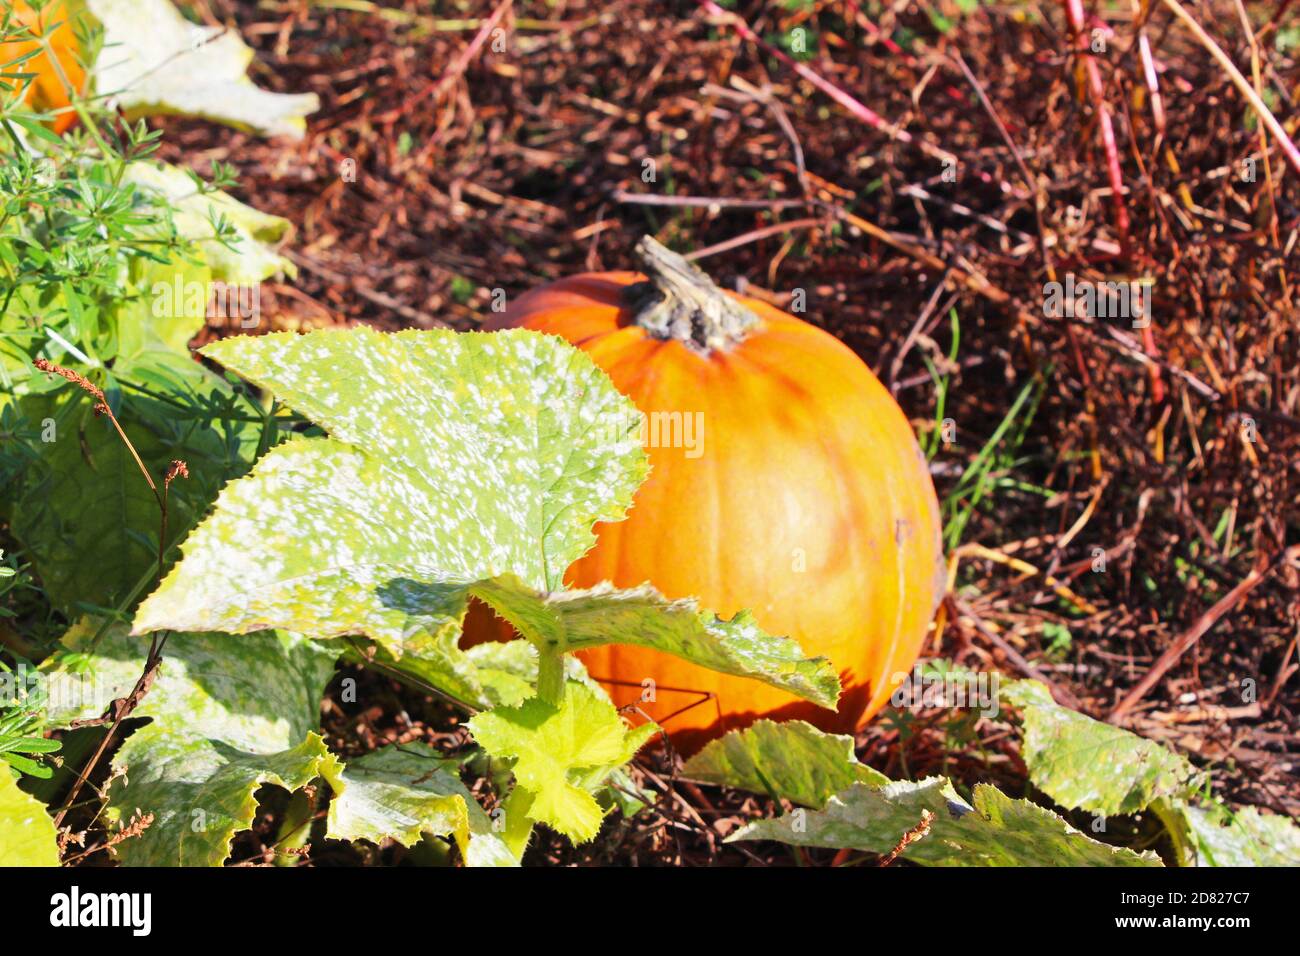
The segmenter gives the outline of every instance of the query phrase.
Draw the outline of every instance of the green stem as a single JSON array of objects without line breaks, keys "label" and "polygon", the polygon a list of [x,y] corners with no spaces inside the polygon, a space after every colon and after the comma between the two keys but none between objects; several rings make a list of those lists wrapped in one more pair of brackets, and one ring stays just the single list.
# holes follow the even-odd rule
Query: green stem
[{"label": "green stem", "polygon": [[537,691],[540,697],[547,703],[557,707],[562,705],[566,675],[565,654],[561,651],[550,648],[539,648],[538,675]]},{"label": "green stem", "polygon": [[503,841],[516,860],[521,861],[530,839],[534,824],[528,814],[533,802],[533,796],[517,785],[503,801],[502,808],[504,815],[504,828],[501,833]]},{"label": "green stem", "polygon": [[299,790],[292,794],[279,829],[274,847],[275,851],[274,866],[297,866],[300,861],[300,856],[292,851],[305,847],[310,840],[311,828],[315,818],[315,800],[304,790]]}]

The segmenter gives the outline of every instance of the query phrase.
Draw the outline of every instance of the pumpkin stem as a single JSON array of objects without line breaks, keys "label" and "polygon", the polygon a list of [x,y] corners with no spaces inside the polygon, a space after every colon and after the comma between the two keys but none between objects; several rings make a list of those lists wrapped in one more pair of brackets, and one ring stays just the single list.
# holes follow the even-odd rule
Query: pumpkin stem
[{"label": "pumpkin stem", "polygon": [[675,340],[705,356],[715,349],[727,351],[741,341],[759,320],[754,312],[724,292],[701,270],[651,237],[643,236],[636,246],[636,253],[647,279],[627,287],[625,294],[626,303],[636,312],[635,322],[654,337]]},{"label": "pumpkin stem", "polygon": [[562,706],[566,680],[565,653],[555,648],[538,644],[539,663],[537,689],[539,697],[547,703],[557,707]]}]

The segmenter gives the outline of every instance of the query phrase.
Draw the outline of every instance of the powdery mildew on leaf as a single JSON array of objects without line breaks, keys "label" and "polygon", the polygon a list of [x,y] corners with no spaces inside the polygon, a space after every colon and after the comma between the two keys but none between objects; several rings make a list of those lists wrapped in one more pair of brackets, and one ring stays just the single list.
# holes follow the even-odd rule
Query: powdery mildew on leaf
[{"label": "powdery mildew on leaf", "polygon": [[[125,865],[219,866],[228,856],[233,835],[251,826],[256,808],[255,791],[264,782],[295,790],[322,776],[337,790],[340,765],[316,732],[321,696],[333,672],[336,654],[323,645],[283,633],[259,633],[236,639],[222,633],[171,634],[154,684],[132,715],[152,720],[129,736],[112,761],[113,772],[104,817],[111,828],[124,828],[140,815],[153,814],[153,822],[138,835],[123,840],[114,850]],[[142,671],[149,640],[128,635],[124,625],[110,625],[92,648],[99,625],[85,619],[63,639],[70,652],[57,656],[46,668],[53,715],[63,721],[98,714],[106,701],[127,691]]]},{"label": "powdery mildew on leaf", "polygon": [[828,734],[803,721],[777,722],[765,719],[709,743],[685,763],[682,773],[688,778],[711,784],[742,789],[819,809],[833,796],[860,782],[875,786],[889,784],[889,778],[856,760],[852,736]]},{"label": "powdery mildew on leaf", "polygon": [[593,544],[592,524],[622,518],[648,466],[636,439],[632,407],[584,355],[554,338],[525,332],[478,334],[409,331],[389,336],[359,329],[230,339],[209,345],[204,353],[269,390],[332,433],[330,438],[292,441],[268,452],[248,478],[232,483],[184,548],[185,559],[139,611],[136,632],[174,626],[242,633],[279,625],[320,638],[363,632],[399,656],[405,636],[459,624],[469,585],[509,571],[540,591],[559,587],[564,570]]},{"label": "powdery mildew on leaf", "polygon": [[1189,761],[1158,743],[1056,704],[1044,684],[1026,680],[1004,685],[1002,692],[1008,701],[1022,710],[1024,741],[1022,753],[1032,782],[1061,806],[1109,815],[1138,813],[1159,798],[1183,798],[1197,789],[1203,776]]},{"label": "powdery mildew on leaf", "polygon": [[1246,807],[1231,813],[1222,808],[1178,805],[1173,808],[1176,818],[1170,822],[1180,827],[1180,837],[1189,857],[1187,864],[1205,867],[1295,867],[1300,866],[1300,828],[1288,818],[1275,814],[1262,813],[1256,807]]},{"label": "powdery mildew on leaf", "polygon": [[860,783],[832,798],[822,811],[797,811],[777,819],[757,821],[742,828],[727,840],[769,839],[796,845],[856,849],[878,854],[888,854],[904,836],[921,822],[923,809],[935,815],[929,833],[907,847],[902,856],[914,862],[940,866],[1160,866],[1157,856],[1098,843],[1070,826],[1063,818],[1028,801],[1011,799],[990,785],[975,786],[972,806],[959,798],[945,778],[934,777],[919,782],[901,781],[877,788]]},{"label": "powdery mildew on leaf", "polygon": [[386,746],[348,763],[342,776],[343,789],[329,804],[327,839],[364,840],[378,845],[390,839],[410,848],[426,834],[453,837],[467,866],[513,866],[517,863],[459,777],[457,761],[443,757],[433,748],[418,741],[404,744]]},{"label": "powdery mildew on leaf", "polygon": [[767,635],[745,611],[726,621],[700,608],[695,600],[668,600],[650,585],[619,590],[605,583],[592,589],[564,591],[548,595],[538,594],[519,581],[504,577],[491,582],[481,582],[472,588],[475,596],[489,603],[522,634],[535,643],[565,652],[615,643],[638,645],[673,655],[720,672],[760,680],[832,709],[838,700],[840,685],[832,663],[826,657],[806,658],[799,644],[792,639]]},{"label": "powdery mildew on leaf", "polygon": [[409,647],[419,676],[472,704],[488,695],[456,641],[470,593],[489,603],[537,646],[560,652],[617,642],[649,646],[723,672],[757,678],[828,707],[836,703],[840,685],[829,660],[805,658],[796,641],[767,635],[744,612],[725,622],[690,601],[667,601],[650,587],[562,592],[563,572],[594,543],[594,523],[621,520],[648,468],[633,407],[585,355],[557,338],[521,330],[491,334],[411,331],[390,335],[359,329],[228,339],[205,347],[204,353],[262,386],[329,431],[329,437],[292,440],[266,453],[249,476],[226,486],[213,513],[185,543],[183,560],[139,610],[135,633],[159,629],[250,631],[279,627],[322,639],[360,633],[374,639],[398,667]]},{"label": "powdery mildew on leaf", "polygon": [[122,863],[133,866],[219,866],[228,858],[234,835],[251,827],[257,808],[256,791],[267,782],[291,791],[299,790],[320,776],[336,788],[341,765],[318,734],[311,732],[297,745],[274,753],[233,751],[223,740],[188,735],[151,724],[132,735],[114,760],[114,769],[124,769],[127,775],[111,786],[104,817],[111,827],[121,830],[142,814],[154,813],[154,820],[141,834],[124,839],[113,850]]}]

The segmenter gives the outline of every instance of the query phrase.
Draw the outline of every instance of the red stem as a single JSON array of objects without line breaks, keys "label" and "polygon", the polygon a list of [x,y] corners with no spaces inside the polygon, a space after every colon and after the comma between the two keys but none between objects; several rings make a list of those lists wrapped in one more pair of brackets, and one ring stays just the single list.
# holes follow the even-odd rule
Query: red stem
[{"label": "red stem", "polygon": [[1065,0],[1066,11],[1076,52],[1080,55],[1085,71],[1090,95],[1097,113],[1099,127],[1113,199],[1115,222],[1124,255],[1128,255],[1130,242],[1129,235],[1130,221],[1123,193],[1124,186],[1118,151],[1110,112],[1106,102],[1104,88],[1099,68],[1091,54],[1085,33],[1085,16],[1081,0]]},{"label": "red stem", "polygon": [[793,59],[783,51],[771,45],[758,36],[740,16],[731,11],[725,10],[712,0],[696,0],[697,4],[711,15],[724,20],[731,25],[742,38],[753,43],[792,69],[800,76],[844,107],[852,114],[873,128],[900,142],[914,144],[925,153],[943,161],[956,161],[953,155],[923,139],[914,138],[911,133],[889,122],[858,100],[805,65]]}]

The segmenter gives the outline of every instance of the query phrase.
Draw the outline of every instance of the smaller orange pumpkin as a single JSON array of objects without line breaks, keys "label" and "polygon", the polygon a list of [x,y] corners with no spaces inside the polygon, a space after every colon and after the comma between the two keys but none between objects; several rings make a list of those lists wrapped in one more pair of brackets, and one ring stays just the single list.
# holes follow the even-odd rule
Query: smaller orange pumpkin
[{"label": "smaller orange pumpkin", "polygon": [[[53,61],[43,49],[41,40],[33,39],[13,40],[0,44],[0,62],[5,72],[35,73],[36,77],[26,89],[26,103],[34,109],[46,112],[62,110],[52,121],[53,129],[60,134],[77,122],[76,113],[70,110],[69,90],[82,91],[85,81],[85,72],[78,59],[79,46],[65,3],[59,0],[46,6],[38,13],[21,0],[0,0],[0,15],[9,7],[13,13],[11,25],[24,25],[33,35],[47,38],[54,55]],[[42,51],[17,65],[6,65],[35,50]]]}]

